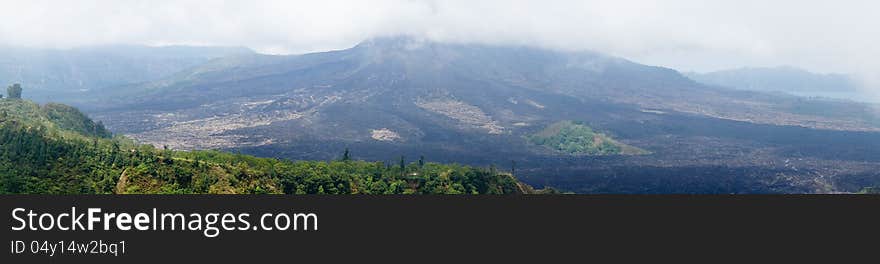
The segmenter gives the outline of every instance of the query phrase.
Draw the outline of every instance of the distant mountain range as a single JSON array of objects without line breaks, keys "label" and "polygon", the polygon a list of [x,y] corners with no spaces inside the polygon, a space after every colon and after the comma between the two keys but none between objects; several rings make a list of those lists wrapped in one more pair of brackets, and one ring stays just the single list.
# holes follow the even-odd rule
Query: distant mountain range
[{"label": "distant mountain range", "polygon": [[788,66],[783,66],[772,68],[743,68],[703,73],[690,72],[685,75],[694,80],[705,84],[745,90],[772,92],[782,92],[807,96],[819,96],[826,95],[834,98],[834,94],[857,94],[860,89],[860,84],[850,76],[841,74],[819,74]]},{"label": "distant mountain range", "polygon": [[867,186],[880,186],[880,112],[876,107],[858,103],[740,90],[697,82],[672,69],[644,65],[594,52],[564,52],[521,46],[444,43],[409,37],[374,38],[344,50],[285,56],[239,53],[212,60],[145,82],[134,82],[89,93],[89,100],[73,102],[116,133],[122,133],[141,142],[178,149],[231,149],[259,156],[292,159],[334,159],[347,147],[355,158],[393,163],[402,155],[411,160],[422,155],[434,161],[510,167],[520,179],[533,186],[554,186],[563,190],[588,193],[754,193],[853,192]]},{"label": "distant mountain range", "polygon": [[220,47],[198,47],[176,46],[155,47],[128,45],[114,45],[67,49],[46,49],[11,47],[0,47],[0,81],[7,83],[19,83],[28,88],[28,97],[38,101],[69,101],[90,96],[89,92],[122,85],[156,80],[191,67],[203,64],[212,59],[238,54],[251,54],[251,50],[244,48]]}]

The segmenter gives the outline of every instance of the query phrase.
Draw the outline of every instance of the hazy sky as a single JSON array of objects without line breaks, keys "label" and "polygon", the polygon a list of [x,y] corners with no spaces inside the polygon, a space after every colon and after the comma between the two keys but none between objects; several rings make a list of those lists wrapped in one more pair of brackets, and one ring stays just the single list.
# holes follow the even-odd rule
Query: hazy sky
[{"label": "hazy sky", "polygon": [[330,0],[308,1],[210,1],[162,0],[138,1],[131,0],[89,1],[0,0],[0,10],[4,10],[4,18],[0,24],[0,44],[62,48],[86,45],[121,43],[158,45],[169,44],[227,45],[246,46],[265,53],[297,53],[345,48],[371,36],[401,34],[418,35],[441,41],[526,44],[559,49],[591,49],[649,64],[671,67],[685,71],[704,71],[747,66],[793,65],[820,72],[849,72],[880,84],[880,17],[880,1],[744,0],[593,1],[589,0],[561,1],[546,0],[534,1],[497,0],[481,1],[428,1],[380,0],[342,1]]}]

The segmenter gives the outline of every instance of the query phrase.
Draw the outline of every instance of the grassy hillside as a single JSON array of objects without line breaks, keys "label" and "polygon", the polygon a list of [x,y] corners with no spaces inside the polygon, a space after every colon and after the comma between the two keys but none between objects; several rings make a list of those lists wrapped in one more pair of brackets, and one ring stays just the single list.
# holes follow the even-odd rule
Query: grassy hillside
[{"label": "grassy hillside", "polygon": [[109,137],[110,133],[87,118],[74,108],[61,105],[47,105],[42,107],[29,101],[0,99],[0,193],[76,194],[81,193],[217,193],[360,194],[496,194],[519,193],[532,190],[518,182],[510,175],[487,169],[431,163],[403,163],[391,165],[378,162],[352,161],[286,161],[211,151],[180,152],[140,145],[121,137]]},{"label": "grassy hillside", "polygon": [[113,135],[100,123],[95,123],[76,108],[61,104],[53,103],[46,104],[42,106],[31,101],[18,99],[4,99],[0,101],[0,116],[4,116],[9,119],[29,127],[42,127],[57,133],[76,134],[87,136],[94,136],[104,138],[108,138]]},{"label": "grassy hillside", "polygon": [[562,121],[551,124],[541,131],[528,137],[528,140],[534,144],[543,146],[559,152],[570,154],[599,155],[630,155],[647,154],[647,151],[618,142],[607,135],[595,132],[589,127],[580,123],[569,121]]}]

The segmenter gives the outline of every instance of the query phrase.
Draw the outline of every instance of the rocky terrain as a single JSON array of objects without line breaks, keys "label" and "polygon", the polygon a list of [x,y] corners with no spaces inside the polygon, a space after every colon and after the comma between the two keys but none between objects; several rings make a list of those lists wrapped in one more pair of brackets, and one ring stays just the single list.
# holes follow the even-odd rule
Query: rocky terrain
[{"label": "rocky terrain", "polygon": [[438,99],[440,100],[422,101],[417,101],[416,105],[428,111],[442,115],[460,122],[463,128],[479,128],[484,130],[490,134],[501,134],[505,129],[500,126],[479,108],[475,106],[469,105],[460,101],[449,99]]}]

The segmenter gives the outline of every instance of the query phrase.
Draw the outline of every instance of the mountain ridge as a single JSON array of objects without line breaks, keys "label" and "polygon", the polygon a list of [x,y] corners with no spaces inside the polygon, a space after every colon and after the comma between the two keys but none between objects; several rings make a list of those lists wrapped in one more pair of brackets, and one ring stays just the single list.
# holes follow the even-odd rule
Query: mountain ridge
[{"label": "mountain ridge", "polygon": [[236,54],[245,54],[254,52],[246,48],[236,47],[212,47],[168,46],[154,47],[138,45],[106,45],[82,47],[67,49],[48,49],[9,47],[0,50],[0,80],[19,83],[29,88],[30,98],[43,102],[57,100],[62,98],[69,103],[88,98],[106,92],[108,88],[134,83],[151,81],[206,62],[211,59]]},{"label": "mountain ridge", "polygon": [[708,84],[728,87],[737,89],[761,91],[792,92],[857,92],[861,88],[857,81],[848,75],[832,73],[823,74],[815,73],[799,68],[791,66],[780,66],[776,67],[748,67],[702,73],[690,72],[684,74],[694,80]]}]

